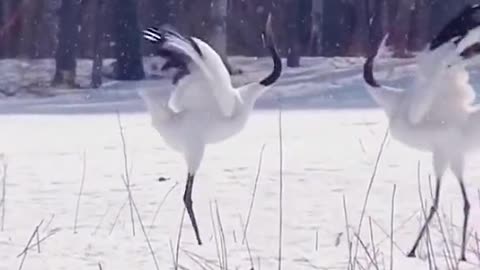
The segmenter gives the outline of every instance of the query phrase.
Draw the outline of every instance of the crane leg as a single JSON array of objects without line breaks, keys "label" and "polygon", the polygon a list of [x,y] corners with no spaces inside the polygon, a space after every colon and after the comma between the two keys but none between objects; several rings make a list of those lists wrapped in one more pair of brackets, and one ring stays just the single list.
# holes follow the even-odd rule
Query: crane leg
[{"label": "crane leg", "polygon": [[440,194],[441,180],[440,176],[437,180],[434,199],[433,204],[427,217],[425,223],[420,232],[411,250],[408,254],[407,256],[410,257],[416,257],[415,253],[417,248],[431,221],[438,208]]},{"label": "crane leg", "polygon": [[184,196],[183,198],[186,209],[191,221],[196,237],[198,244],[198,245],[202,245],[202,241],[201,241],[199,232],[195,216],[193,209],[192,193],[194,178],[194,174],[189,173],[187,177],[187,181]]},{"label": "crane leg", "polygon": [[459,179],[459,181],[463,198],[464,202],[464,218],[462,236],[461,256],[460,259],[462,261],[466,261],[466,257],[465,253],[466,249],[466,235],[468,223],[470,209],[470,205],[463,180],[464,179]]}]

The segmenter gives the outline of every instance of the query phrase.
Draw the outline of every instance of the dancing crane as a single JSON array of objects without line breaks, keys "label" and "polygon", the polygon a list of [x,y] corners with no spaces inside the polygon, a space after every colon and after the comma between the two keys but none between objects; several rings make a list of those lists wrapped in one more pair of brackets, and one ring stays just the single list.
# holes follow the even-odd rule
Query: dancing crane
[{"label": "dancing crane", "polygon": [[480,54],[480,5],[469,5],[456,17],[446,25],[418,57],[418,68],[412,88],[406,89],[398,89],[380,85],[373,76],[373,62],[377,55],[383,53],[387,50],[385,37],[376,51],[368,57],[364,65],[364,79],[367,85],[367,90],[377,104],[383,108],[389,120],[390,130],[393,137],[408,146],[432,153],[433,164],[436,180],[436,185],[433,203],[425,222],[408,256],[414,258],[419,243],[438,208],[442,178],[446,170],[450,168],[459,182],[464,203],[464,218],[460,259],[465,261],[466,231],[468,224],[470,205],[464,183],[464,166],[466,154],[471,150],[480,146],[480,109],[474,106],[475,92],[469,82],[469,75],[465,66]]},{"label": "dancing crane", "polygon": [[194,179],[203,157],[206,145],[223,141],[240,132],[244,127],[253,109],[256,100],[272,86],[280,77],[282,70],[282,63],[277,51],[271,25],[271,17],[269,14],[263,36],[264,44],[268,49],[273,60],[273,71],[266,77],[260,81],[247,84],[237,88],[232,86],[230,76],[220,56],[206,42],[194,37],[187,37],[180,34],[171,27],[149,28],[143,31],[144,38],[158,45],[158,53],[165,61],[162,71],[174,69],[173,83],[175,87],[166,103],[157,90],[140,90],[140,95],[144,101],[151,116],[152,124],[171,148],[183,154],[188,168],[185,192],[183,198],[198,244],[202,244],[193,208],[192,193]]}]

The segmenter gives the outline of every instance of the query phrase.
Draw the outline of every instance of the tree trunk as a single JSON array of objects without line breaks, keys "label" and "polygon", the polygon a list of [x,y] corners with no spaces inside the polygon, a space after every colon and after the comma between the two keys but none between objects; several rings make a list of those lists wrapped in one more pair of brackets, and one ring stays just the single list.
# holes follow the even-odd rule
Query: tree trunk
[{"label": "tree trunk", "polygon": [[21,26],[22,24],[20,35],[20,56],[32,58],[38,56],[38,45],[41,38],[38,34],[41,21],[41,17],[44,10],[44,0],[35,0],[37,1],[26,2],[22,3]]},{"label": "tree trunk", "polygon": [[77,12],[79,6],[75,1],[67,0],[63,0],[59,12],[59,22],[58,41],[58,45],[55,58],[56,62],[56,69],[52,84],[53,85],[65,84],[71,87],[76,87],[75,81],[76,65],[75,53],[77,48],[78,27]]},{"label": "tree trunk", "polygon": [[388,18],[388,12],[386,2],[385,0],[375,0],[373,6],[372,13],[369,19],[370,23],[369,24],[368,44],[367,51],[367,56],[371,55],[376,53],[379,45],[382,40],[387,32]]},{"label": "tree trunk", "polygon": [[300,47],[298,35],[299,30],[298,25],[298,5],[297,1],[302,1],[300,0],[288,0],[285,8],[287,24],[287,67],[300,67]]},{"label": "tree trunk", "polygon": [[[1,37],[4,41],[3,37],[4,35],[4,28],[6,24],[6,19],[8,15],[8,2],[9,1],[5,0],[1,3],[0,4],[0,25],[2,26],[0,32],[0,39]],[[0,57],[5,57],[6,47],[4,42],[1,42],[0,45]]]},{"label": "tree trunk", "polygon": [[6,57],[13,57],[17,55],[19,46],[19,42],[18,33],[21,32],[21,26],[20,21],[22,5],[19,0],[2,0],[3,17],[1,30],[0,33],[0,44],[3,48],[4,53]]},{"label": "tree trunk", "polygon": [[431,8],[432,0],[416,0],[416,4],[414,20],[412,32],[412,39],[410,43],[411,50],[417,51],[418,50],[422,50],[424,46],[428,43],[431,38],[430,28]]},{"label": "tree trunk", "polygon": [[37,57],[44,58],[48,58],[52,57],[55,53],[55,49],[57,46],[57,39],[56,34],[58,31],[58,18],[57,13],[60,3],[56,0],[43,0],[43,9],[40,16],[40,25],[38,26],[38,30],[35,36],[38,41],[35,45],[35,52]]},{"label": "tree trunk", "polygon": [[323,31],[324,35],[323,44],[323,51],[325,56],[330,56],[345,55],[348,51],[349,46],[351,43],[351,38],[353,34],[352,30],[353,28],[353,19],[355,10],[351,3],[344,0],[339,0],[331,1],[324,1],[324,20]]},{"label": "tree trunk", "polygon": [[369,0],[355,0],[352,4],[355,8],[355,16],[353,33],[352,42],[349,50],[349,54],[357,56],[360,55],[364,55],[368,41],[369,23]]},{"label": "tree trunk", "polygon": [[324,0],[314,0],[312,4],[312,21],[311,44],[311,55],[321,55],[323,51],[322,41],[323,39],[323,16]]},{"label": "tree trunk", "polygon": [[306,49],[312,33],[311,29],[312,18],[311,20],[312,10],[312,0],[289,0],[286,5],[285,8],[287,24],[287,66],[292,67],[296,67],[300,66],[301,51]]},{"label": "tree trunk", "polygon": [[114,52],[116,60],[113,77],[118,80],[139,80],[144,78],[145,76],[140,49],[140,43],[141,33],[138,25],[136,3],[134,0],[118,0],[113,3],[114,22],[113,29],[115,41]]},{"label": "tree trunk", "polygon": [[412,12],[414,5],[414,0],[399,0],[398,7],[395,20],[395,26],[393,32],[393,36],[392,36],[395,47],[395,55],[399,57],[404,57],[408,56],[407,50],[408,46],[409,35],[411,22]]},{"label": "tree trunk", "polygon": [[[228,26],[228,44],[227,48],[231,50],[232,53],[260,57],[266,55],[266,52],[263,46],[261,36],[260,34],[264,27],[263,25],[267,16],[268,12],[272,11],[270,7],[259,4],[258,1],[229,1],[229,10],[227,22]],[[275,21],[279,21],[277,17],[276,17]]]},{"label": "tree trunk", "polygon": [[389,10],[388,12],[389,6],[389,1],[391,0],[376,0],[375,2],[374,9],[374,13],[379,12],[381,15],[380,25],[379,25],[382,37],[385,35],[390,33],[389,30],[389,19],[390,21],[389,14]]},{"label": "tree trunk", "polygon": [[93,45],[93,56],[94,54],[93,60],[91,82],[91,87],[96,88],[100,87],[102,83],[102,66],[103,59],[102,48],[103,32],[104,28],[102,25],[101,21],[104,16],[104,0],[96,0],[95,12],[94,17],[94,21],[96,26],[94,30]]},{"label": "tree trunk", "polygon": [[[388,25],[388,33],[393,34],[395,27],[396,17],[399,4],[399,0],[385,0],[387,5],[387,9]],[[404,0],[400,0],[402,1]]]},{"label": "tree trunk", "polygon": [[210,16],[211,20],[208,38],[209,43],[212,47],[220,56],[222,60],[230,74],[238,72],[236,71],[234,72],[228,60],[227,47],[227,26],[226,22],[227,14],[227,10],[228,0],[212,0],[210,11]]}]

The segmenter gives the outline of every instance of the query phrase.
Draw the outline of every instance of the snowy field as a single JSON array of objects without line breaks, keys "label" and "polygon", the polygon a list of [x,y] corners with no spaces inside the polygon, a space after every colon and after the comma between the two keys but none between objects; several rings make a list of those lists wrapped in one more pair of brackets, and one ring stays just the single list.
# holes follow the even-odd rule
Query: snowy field
[{"label": "snowy field", "polygon": [[[125,174],[124,155],[116,110],[120,113],[126,145],[127,163],[133,198],[137,206],[160,269],[173,269],[172,244],[175,253],[179,228],[182,220],[185,167],[181,156],[167,147],[153,128],[135,89],[139,87],[160,87],[168,94],[167,83],[153,79],[136,83],[107,82],[104,90],[44,90],[41,83],[33,85],[33,81],[46,83],[52,71],[51,61],[41,60],[24,67],[18,60],[0,64],[5,79],[0,88],[11,87],[19,96],[0,100],[0,144],[1,162],[7,166],[4,229],[0,234],[0,269],[18,269],[22,261],[21,254],[37,225],[40,247],[36,246],[36,236],[32,241],[33,247],[25,257],[23,269],[99,269],[99,264],[105,269],[156,269],[137,218],[133,237],[127,191],[121,177]],[[386,118],[367,96],[361,80],[361,59],[338,59],[305,59],[305,67],[286,71],[279,84],[264,97],[242,133],[232,139],[208,148],[194,187],[194,205],[204,245],[197,247],[189,220],[185,218],[178,257],[179,269],[217,269],[222,256],[215,239],[223,232],[227,253],[228,269],[251,269],[252,260],[255,269],[277,269],[279,230],[279,152],[277,95],[282,95],[283,113],[283,176],[284,182],[283,269],[347,269],[349,258],[347,235],[356,246],[355,237],[367,189],[387,126]],[[431,171],[430,155],[414,151],[389,138],[382,153],[366,209],[361,238],[367,249],[371,251],[370,223],[377,252],[372,256],[378,263],[378,269],[390,269],[391,202],[394,185],[396,190],[393,218],[393,269],[429,269],[425,244],[419,249],[420,259],[407,259],[405,254],[411,246],[422,222],[420,191],[430,207],[429,175]],[[442,223],[435,222],[431,228],[431,240],[439,269],[447,269],[448,258],[458,256],[463,213],[460,188],[449,172],[442,188]],[[466,180],[472,205],[470,228],[472,235],[480,231],[479,193],[480,153],[471,157],[467,165]],[[390,84],[405,85],[414,68],[408,61],[392,60],[379,64],[385,78]],[[271,64],[267,59],[235,58],[235,63],[245,69],[245,74],[233,78],[236,84],[262,77]],[[247,235],[251,258],[246,244],[242,244],[243,231],[254,189],[260,151],[266,144]],[[469,242],[468,262],[460,264],[460,269],[479,269],[476,240],[472,237]],[[360,244],[357,260],[366,269],[376,269]],[[89,63],[81,62],[80,83],[86,84]],[[74,228],[77,205],[83,178],[84,184],[78,207],[78,226]],[[348,235],[344,212],[343,197],[348,215]],[[218,229],[217,204],[222,230]],[[473,71],[474,85],[480,83]],[[158,182],[158,177],[166,177],[167,181]],[[31,70],[23,73],[14,68]],[[454,246],[454,255],[448,255]]]}]

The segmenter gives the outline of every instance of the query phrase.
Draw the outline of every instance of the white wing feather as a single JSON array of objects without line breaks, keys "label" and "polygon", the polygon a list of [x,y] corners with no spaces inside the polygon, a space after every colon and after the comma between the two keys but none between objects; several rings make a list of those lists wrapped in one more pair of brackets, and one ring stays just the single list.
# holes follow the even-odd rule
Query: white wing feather
[{"label": "white wing feather", "polygon": [[479,42],[480,40],[480,27],[476,27],[468,32],[468,34],[458,43],[456,51],[458,55],[459,54],[465,50],[467,48],[475,43]]},{"label": "white wing feather", "polygon": [[221,58],[208,44],[197,38],[193,38],[202,53],[202,57],[197,53],[192,46],[182,39],[170,39],[166,45],[190,56],[192,60],[188,67],[190,74],[180,80],[169,101],[169,105],[174,111],[193,110],[208,110],[215,106],[219,108],[223,115],[228,117],[232,115],[235,107],[236,94],[231,85],[230,76]]},{"label": "white wing feather", "polygon": [[[457,46],[451,41],[432,51],[427,50],[418,57],[418,69],[413,89],[409,94],[409,121],[414,124],[421,122],[427,115],[431,115],[434,110],[447,110],[446,105],[454,107],[472,104],[475,98],[475,93],[469,82],[469,75],[460,57],[460,53],[466,48],[475,42],[480,41],[480,28],[473,29]],[[442,108],[437,107],[442,105]]]}]

